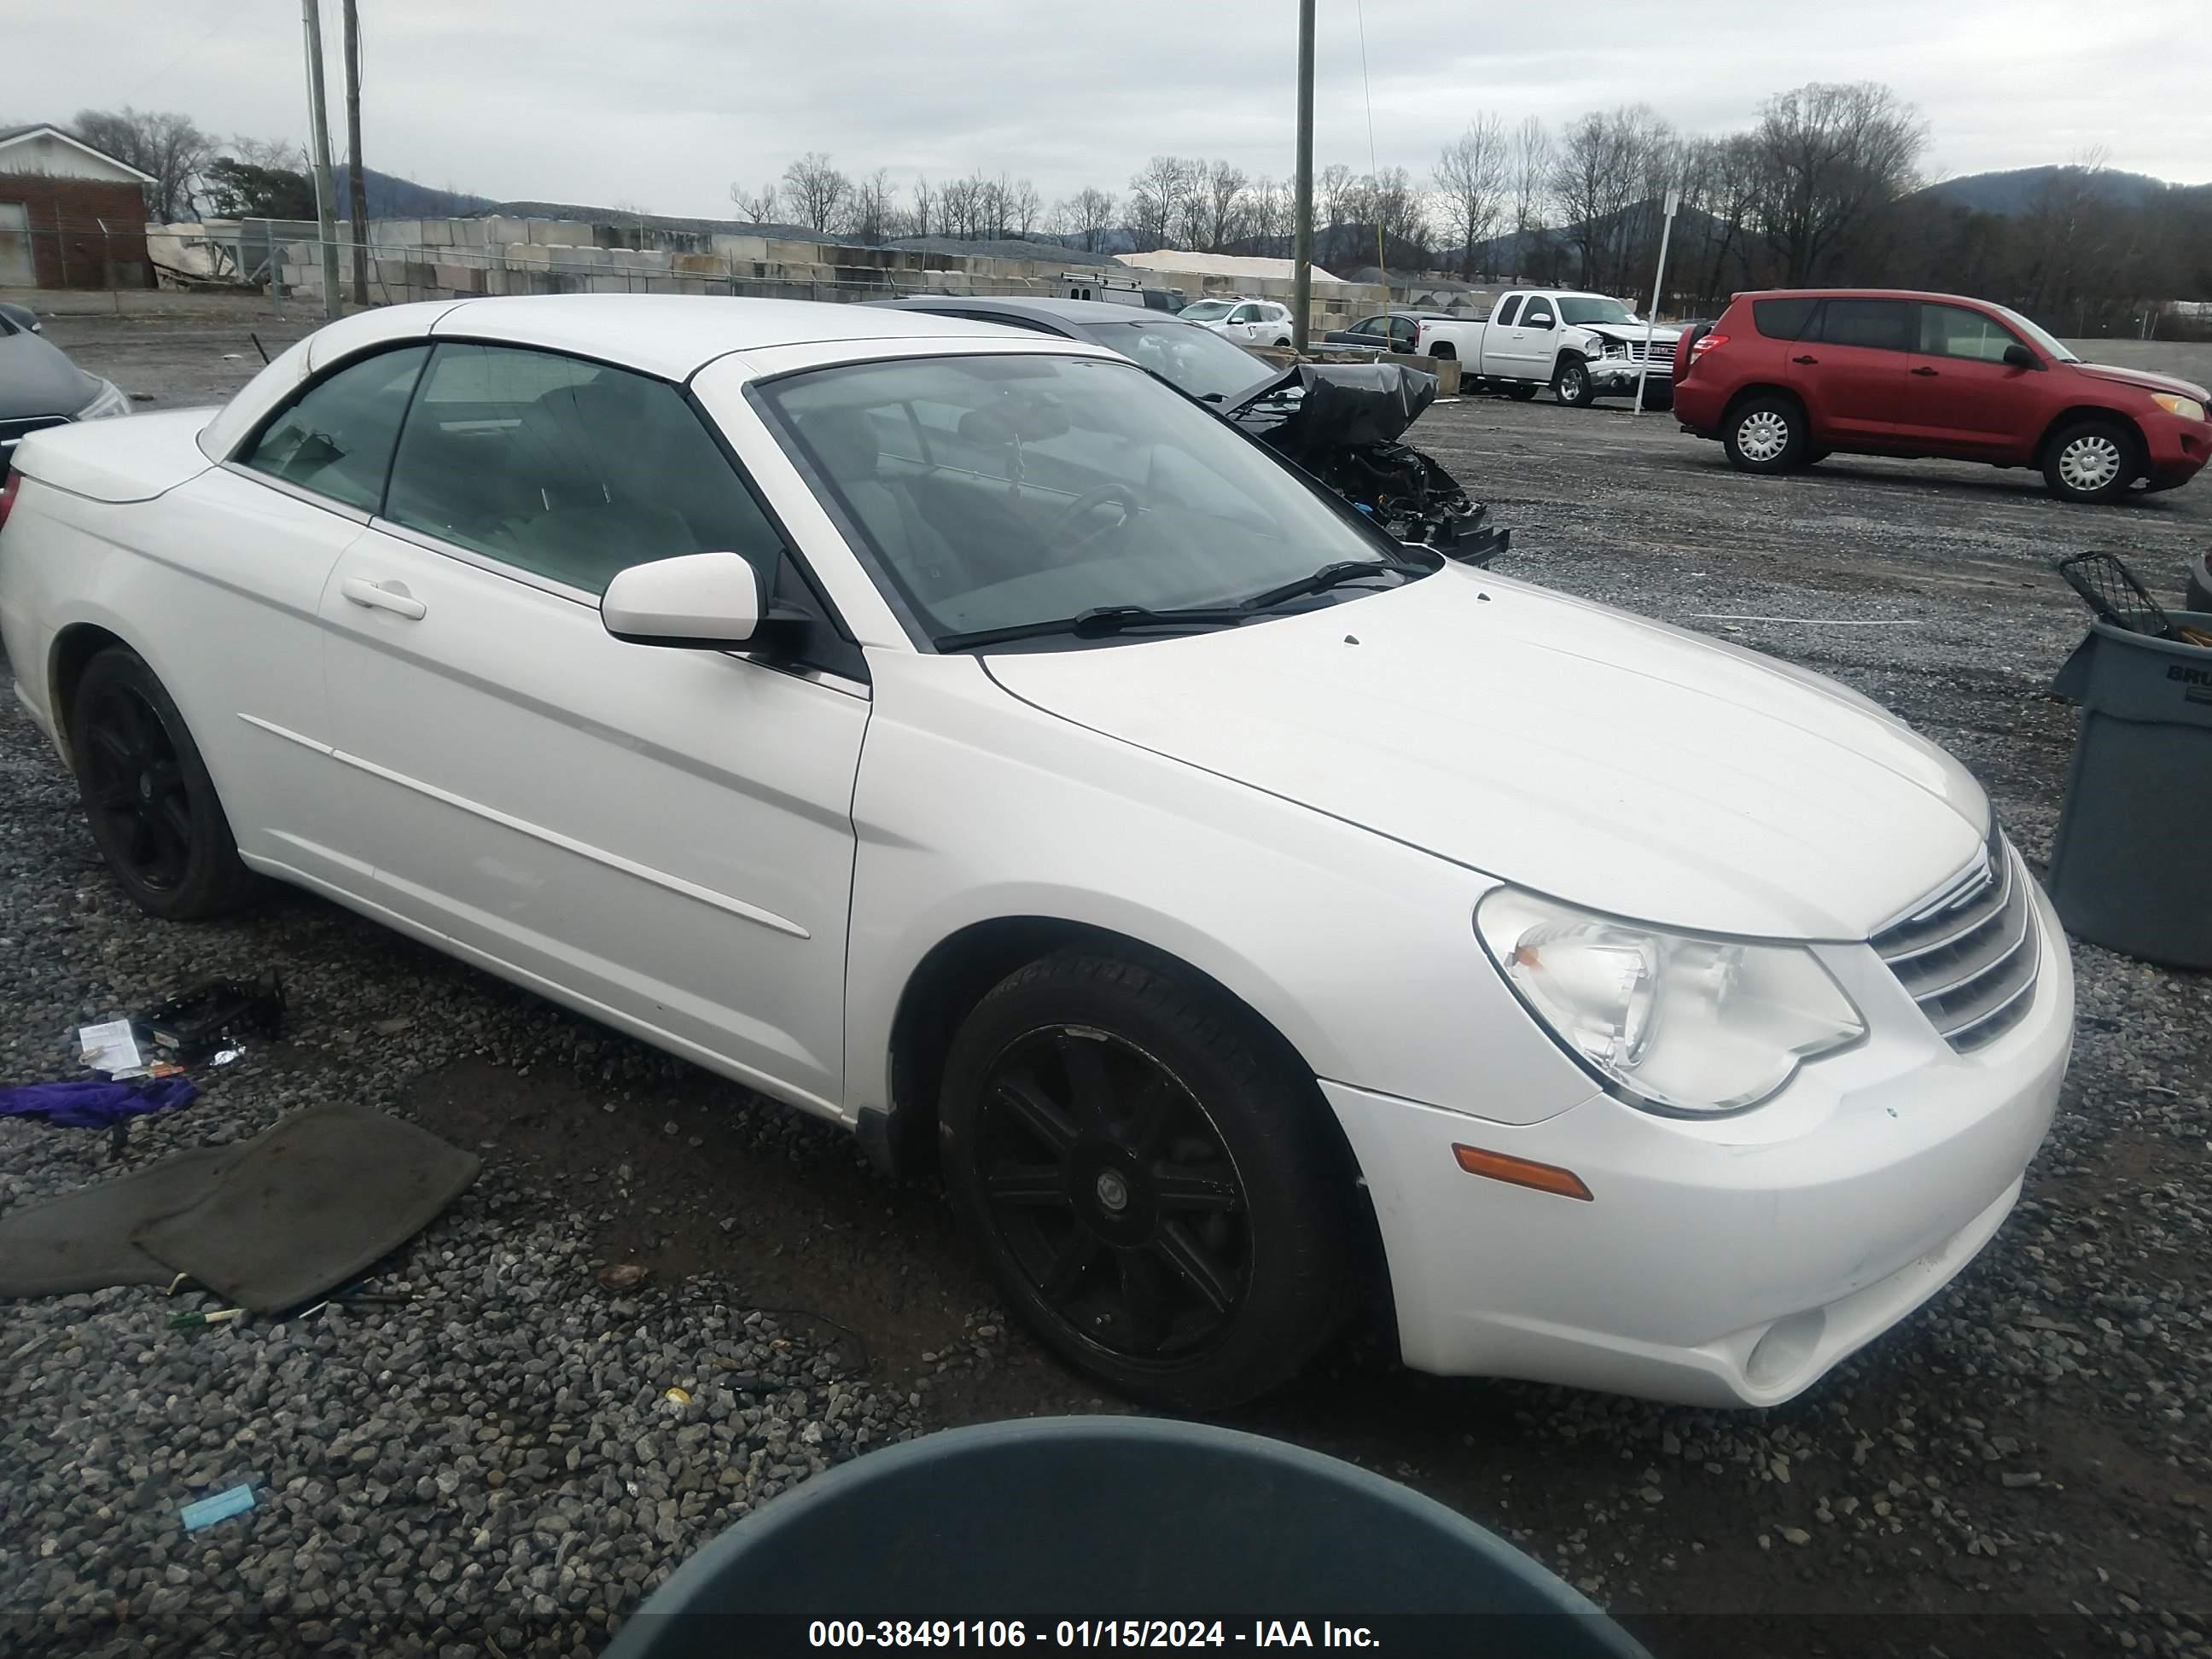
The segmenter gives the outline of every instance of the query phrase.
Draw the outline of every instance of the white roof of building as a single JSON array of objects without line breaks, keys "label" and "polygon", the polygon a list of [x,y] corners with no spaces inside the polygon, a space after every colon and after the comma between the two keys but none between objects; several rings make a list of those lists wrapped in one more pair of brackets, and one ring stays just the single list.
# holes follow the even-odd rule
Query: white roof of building
[{"label": "white roof of building", "polygon": [[[1290,259],[1225,255],[1165,249],[1158,252],[1118,255],[1120,264],[1146,270],[1248,281],[1263,279],[1292,281],[1295,276],[1295,262]],[[1316,265],[1310,266],[1311,283],[1316,288],[1351,286]]]},{"label": "white roof of building", "polygon": [[[108,171],[87,171],[81,164],[64,169],[64,175],[114,179],[115,182],[153,183],[151,176],[120,160],[88,144],[49,122],[0,130],[0,171],[24,170],[27,158],[34,162],[27,170],[43,173],[55,172],[54,156],[58,153],[84,158]],[[8,154],[11,149],[21,151],[21,155]]]}]

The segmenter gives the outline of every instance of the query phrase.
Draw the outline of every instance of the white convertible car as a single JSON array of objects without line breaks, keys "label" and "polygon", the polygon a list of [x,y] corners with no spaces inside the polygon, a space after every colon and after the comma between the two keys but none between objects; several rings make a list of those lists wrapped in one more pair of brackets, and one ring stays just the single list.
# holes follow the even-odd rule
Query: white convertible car
[{"label": "white convertible car", "polygon": [[71,769],[115,879],[156,917],[204,917],[246,896],[254,874],[301,885],[724,1075],[850,1127],[890,1166],[936,1164],[1006,1298],[1066,1360],[1130,1395],[1200,1409],[1243,1400],[1288,1376],[1364,1297],[1384,1297],[1409,1364],[1722,1404],[1785,1400],[1933,1294],[1999,1227],[2053,1113],[2072,1032],[2069,957],[2046,902],[1965,770],[1868,701],[1790,665],[1395,545],[1304,475],[1131,364],[1083,343],[908,312],[708,298],[571,296],[402,306],[338,321],[282,356],[227,406],[38,432],[20,447],[0,532],[0,622],[19,696]]}]

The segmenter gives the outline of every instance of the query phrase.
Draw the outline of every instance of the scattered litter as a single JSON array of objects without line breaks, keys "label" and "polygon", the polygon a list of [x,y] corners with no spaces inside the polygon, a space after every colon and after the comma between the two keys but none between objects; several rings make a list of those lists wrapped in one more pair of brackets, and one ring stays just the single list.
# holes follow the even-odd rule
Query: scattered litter
[{"label": "scattered litter", "polygon": [[251,1485],[241,1485],[180,1507],[179,1513],[185,1530],[189,1533],[200,1530],[254,1508],[255,1500]]},{"label": "scattered litter", "polygon": [[1686,619],[1760,623],[1803,626],[1834,627],[1876,626],[1922,626],[1923,618],[1848,619],[1838,618],[1806,618],[1727,613],[1689,613]]},{"label": "scattered litter", "polygon": [[221,361],[238,361],[243,358],[244,354],[235,352],[222,353]]},{"label": "scattered litter", "polygon": [[216,1325],[234,1322],[243,1316],[245,1310],[235,1306],[209,1310],[186,1312],[171,1316],[167,1322],[168,1328],[173,1329]]},{"label": "scattered litter", "polygon": [[680,1387],[671,1387],[664,1393],[663,1399],[665,1402],[678,1407],[688,1407],[692,1401],[693,1396],[689,1391]]},{"label": "scattered litter", "polygon": [[624,1291],[635,1289],[643,1284],[650,1271],[642,1265],[633,1263],[610,1265],[599,1270],[597,1279],[601,1287],[611,1291]]},{"label": "scattered litter", "polygon": [[0,1116],[38,1117],[56,1127],[81,1128],[118,1128],[130,1118],[174,1109],[196,1099],[198,1091],[190,1080],[179,1077],[140,1077],[131,1081],[86,1079],[33,1084],[0,1091]]},{"label": "scattered litter", "polygon": [[82,1066],[119,1080],[145,1075],[146,1068],[131,1021],[124,1018],[80,1027],[77,1032]]},{"label": "scattered litter", "polygon": [[216,978],[189,988],[135,1015],[131,1022],[157,1052],[185,1064],[193,1064],[223,1050],[239,1050],[238,1038],[249,1036],[274,1039],[281,1031],[286,1007],[281,981],[272,970],[252,980]]},{"label": "scattered litter", "polygon": [[208,1065],[211,1067],[219,1068],[227,1066],[244,1058],[246,1052],[243,1047],[234,1047],[217,1050],[208,1058]]}]

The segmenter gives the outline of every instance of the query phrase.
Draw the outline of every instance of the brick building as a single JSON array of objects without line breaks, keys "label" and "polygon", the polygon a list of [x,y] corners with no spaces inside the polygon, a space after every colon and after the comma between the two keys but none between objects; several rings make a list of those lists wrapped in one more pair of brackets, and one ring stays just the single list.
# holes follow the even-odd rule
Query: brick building
[{"label": "brick building", "polygon": [[145,173],[47,124],[0,129],[0,287],[82,288],[154,287],[156,279],[146,239]]}]

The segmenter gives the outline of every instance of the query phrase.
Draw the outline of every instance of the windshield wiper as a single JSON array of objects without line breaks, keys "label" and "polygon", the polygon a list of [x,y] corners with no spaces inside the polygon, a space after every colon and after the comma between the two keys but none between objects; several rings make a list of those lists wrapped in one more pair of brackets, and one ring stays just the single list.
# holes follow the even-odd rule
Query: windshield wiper
[{"label": "windshield wiper", "polygon": [[1103,637],[1139,628],[1234,626],[1250,618],[1247,606],[1155,609],[1134,605],[1094,607],[1070,617],[937,635],[933,645],[941,652],[1061,634],[1081,638]]},{"label": "windshield wiper", "polygon": [[1256,594],[1243,602],[1243,609],[1249,614],[1291,599],[1322,592],[1360,579],[1389,571],[1409,576],[1429,574],[1431,567],[1409,560],[1388,557],[1377,560],[1348,560],[1332,562],[1301,578]]}]

